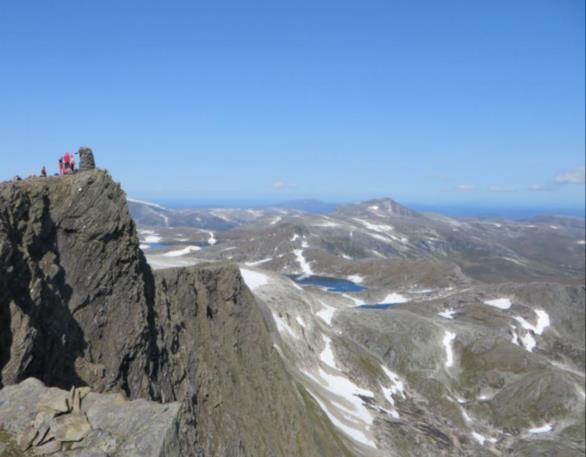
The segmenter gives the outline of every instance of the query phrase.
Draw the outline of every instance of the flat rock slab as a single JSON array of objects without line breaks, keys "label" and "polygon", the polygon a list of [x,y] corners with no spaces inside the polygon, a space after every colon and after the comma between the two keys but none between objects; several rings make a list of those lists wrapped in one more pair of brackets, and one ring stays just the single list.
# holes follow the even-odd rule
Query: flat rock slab
[{"label": "flat rock slab", "polygon": [[[177,438],[178,420],[180,403],[162,404],[144,400],[129,401],[119,394],[102,394],[82,392],[86,395],[80,405],[81,410],[48,415],[50,421],[38,419],[47,416],[47,406],[55,406],[60,410],[64,399],[69,397],[70,393],[56,388],[48,388],[32,377],[16,385],[7,386],[0,390],[0,429],[14,438],[13,442],[22,444],[23,440],[33,444],[27,455],[47,455],[77,457],[179,457],[179,453],[174,453],[173,443]],[[42,434],[47,437],[39,441],[34,435]],[[48,423],[49,431],[44,430]],[[67,442],[66,447],[61,444]]]}]

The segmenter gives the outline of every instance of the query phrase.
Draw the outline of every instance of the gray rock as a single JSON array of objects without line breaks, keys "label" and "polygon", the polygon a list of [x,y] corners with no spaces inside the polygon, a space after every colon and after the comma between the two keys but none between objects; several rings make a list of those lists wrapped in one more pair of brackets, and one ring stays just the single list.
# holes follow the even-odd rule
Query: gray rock
[{"label": "gray rock", "polygon": [[79,171],[87,171],[92,170],[96,168],[93,152],[89,147],[79,147],[78,153],[80,158],[80,162]]},{"label": "gray rock", "polygon": [[[180,411],[160,410],[155,414],[178,414],[178,422],[165,434],[163,456],[264,456],[311,457],[351,455],[324,416],[291,378],[273,347],[272,337],[255,300],[243,282],[237,266],[226,264],[168,271],[154,276],[141,251],[134,224],[129,216],[124,193],[105,171],[91,170],[83,173],[0,185],[0,315],[0,386],[13,384],[34,376],[50,386],[68,389],[74,386],[89,386],[96,392],[122,392],[129,398],[181,403]],[[91,425],[115,435],[133,429],[144,430],[146,402],[129,403],[119,396],[98,400],[92,393],[81,403]],[[145,434],[141,440],[129,437],[117,444],[121,456],[153,455],[154,445]],[[114,416],[107,410],[117,404],[123,405]],[[73,408],[75,398],[69,398],[67,408]],[[24,407],[31,412],[37,401]],[[165,425],[154,419],[154,428]],[[167,403],[161,408],[175,408]]]},{"label": "gray rock", "polygon": [[[31,378],[16,385],[8,386],[0,390],[0,417],[3,421],[3,428],[17,438],[22,450],[28,450],[35,455],[49,455],[61,451],[60,455],[113,455],[121,457],[140,456],[147,457],[180,456],[177,452],[169,455],[168,451],[178,439],[177,432],[178,427],[180,404],[175,402],[166,404],[143,400],[128,401],[118,394],[101,394],[91,393],[80,403],[81,411],[62,414],[38,424],[38,415],[47,413],[38,408],[45,408],[47,396],[52,395],[58,397],[69,392],[43,386],[39,381]],[[43,401],[35,403],[41,397]]]}]

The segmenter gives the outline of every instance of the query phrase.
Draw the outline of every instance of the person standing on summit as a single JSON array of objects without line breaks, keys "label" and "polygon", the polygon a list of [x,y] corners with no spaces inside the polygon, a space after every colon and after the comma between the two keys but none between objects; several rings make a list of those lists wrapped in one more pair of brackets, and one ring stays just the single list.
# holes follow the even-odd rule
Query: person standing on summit
[{"label": "person standing on summit", "polygon": [[69,152],[65,152],[64,157],[63,155],[64,170],[64,174],[68,174],[70,173],[71,165],[71,160],[72,158]]}]

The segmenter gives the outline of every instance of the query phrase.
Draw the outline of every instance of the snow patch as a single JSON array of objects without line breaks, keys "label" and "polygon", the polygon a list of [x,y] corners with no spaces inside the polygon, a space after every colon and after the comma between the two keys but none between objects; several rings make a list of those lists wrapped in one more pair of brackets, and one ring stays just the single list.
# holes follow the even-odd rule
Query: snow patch
[{"label": "snow patch", "polygon": [[452,332],[446,330],[442,341],[445,348],[446,355],[445,368],[449,368],[453,366],[454,360],[452,344],[456,337],[456,334]]},{"label": "snow patch", "polygon": [[511,300],[508,298],[498,298],[500,299],[496,299],[484,301],[484,304],[504,310],[509,309],[511,306]]},{"label": "snow patch", "polygon": [[258,288],[264,286],[270,282],[270,280],[268,276],[264,274],[254,271],[246,269],[241,268],[240,271],[245,282],[248,287],[253,291]]},{"label": "snow patch", "polygon": [[332,368],[336,369],[338,368],[335,361],[335,357],[331,347],[332,339],[322,334],[322,338],[325,344],[325,349],[321,352],[319,357],[321,361]]},{"label": "snow patch", "polygon": [[460,407],[461,413],[462,416],[465,421],[465,422],[470,423],[472,422],[472,418],[471,418],[463,407]]},{"label": "snow patch", "polygon": [[457,312],[457,311],[451,308],[450,308],[438,313],[439,316],[452,320]]},{"label": "snow patch", "polygon": [[355,274],[357,275],[351,275],[347,277],[348,280],[353,282],[357,284],[360,284],[364,282],[364,277],[360,276],[362,275]]},{"label": "snow patch", "polygon": [[179,250],[171,251],[164,253],[163,256],[168,257],[178,257],[186,255],[192,252],[196,252],[202,249],[198,246],[188,246],[184,248]]},{"label": "snow patch", "polygon": [[384,224],[374,224],[368,221],[362,219],[356,218],[352,219],[360,223],[369,230],[381,234],[385,236],[376,235],[371,233],[369,235],[375,238],[385,242],[396,241],[405,244],[409,241],[407,237],[400,237],[395,235],[395,228],[392,226]]},{"label": "snow patch", "polygon": [[513,263],[517,264],[521,266],[525,266],[526,264],[526,262],[521,261],[521,260],[509,257],[504,257],[503,259]]},{"label": "snow patch", "polygon": [[289,326],[285,320],[285,319],[280,317],[276,312],[272,312],[272,315],[277,327],[279,334],[287,333],[292,336],[292,337],[297,339],[299,337]]},{"label": "snow patch", "polygon": [[340,224],[335,222],[329,221],[323,221],[325,222],[321,222],[313,224],[312,224],[314,227],[327,228],[339,227],[341,225]]},{"label": "snow patch", "polygon": [[303,250],[302,249],[298,249],[293,251],[304,275],[310,276],[314,274],[311,268],[310,264],[305,258],[303,254]]},{"label": "snow patch", "polygon": [[[306,376],[323,387],[333,395],[337,397],[341,397],[349,406],[336,401],[330,401],[334,406],[342,412],[345,421],[342,421],[335,415],[318,399],[314,396],[322,408],[335,425],[356,441],[371,447],[376,447],[374,441],[368,438],[362,430],[368,429],[373,422],[373,417],[362,401],[359,396],[374,398],[374,394],[371,391],[361,388],[347,378],[343,376],[329,374],[320,368],[317,377],[307,372],[303,372]],[[352,424],[348,425],[346,421]]]},{"label": "snow patch", "polygon": [[382,301],[383,304],[398,304],[405,303],[409,302],[409,299],[402,295],[397,293],[389,293]]},{"label": "snow patch", "polygon": [[210,211],[210,214],[223,220],[227,222],[232,222],[232,220],[221,210],[215,209]]},{"label": "snow patch", "polygon": [[[537,317],[537,321],[535,325],[530,323],[522,317],[516,315],[514,318],[521,326],[525,331],[525,335],[521,336],[520,340],[523,346],[527,351],[532,352],[537,343],[533,335],[542,335],[545,329],[550,326],[550,316],[543,310],[535,310]],[[513,338],[515,341],[515,336]]]},{"label": "snow patch", "polygon": [[528,432],[531,434],[538,434],[551,432],[553,429],[552,425],[548,423],[540,427],[537,427],[529,429]]},{"label": "snow patch", "polygon": [[523,318],[519,316],[515,316],[515,320],[519,322],[524,329],[531,331],[538,335],[542,335],[543,331],[550,326],[550,318],[548,314],[543,310],[537,309],[535,312],[537,316],[537,322],[534,326],[528,322]]},{"label": "snow patch", "polygon": [[147,243],[159,243],[161,240],[162,242],[162,237],[157,234],[150,234],[145,237],[144,240]]},{"label": "snow patch", "polygon": [[405,387],[403,382],[396,373],[393,372],[383,365],[381,365],[381,368],[391,383],[391,387],[386,387],[381,384],[383,395],[388,402],[392,407],[390,414],[397,420],[400,416],[398,412],[395,408],[395,396],[399,395],[403,398],[405,398]]},{"label": "snow patch", "polygon": [[531,334],[531,333],[527,332],[525,335],[520,338],[521,342],[523,346],[528,352],[532,352],[535,347],[536,347],[537,343],[535,339]]},{"label": "snow patch", "polygon": [[337,309],[326,304],[322,302],[320,302],[324,308],[316,313],[316,315],[322,319],[327,325],[331,326],[333,317]]},{"label": "snow patch", "polygon": [[270,262],[271,260],[272,262],[273,258],[266,258],[261,260],[250,262],[246,262],[245,265],[248,266],[255,266]]},{"label": "snow patch", "polygon": [[498,441],[494,438],[490,437],[489,438],[485,437],[485,436],[473,431],[472,433],[472,437],[482,446],[488,441],[489,442],[494,444]]},{"label": "snow patch", "polygon": [[355,305],[356,306],[360,306],[366,304],[363,300],[353,297],[348,294],[340,294],[344,297],[352,301]]},{"label": "snow patch", "polygon": [[214,232],[212,231],[208,231],[209,235],[208,243],[211,247],[212,246],[218,243],[214,235]]},{"label": "snow patch", "polygon": [[305,322],[302,317],[298,316],[296,317],[296,321],[301,327],[306,328],[306,326]]},{"label": "snow patch", "polygon": [[483,446],[486,441],[486,437],[476,432],[472,432],[472,436],[479,444]]},{"label": "snow patch", "polygon": [[366,445],[370,447],[376,448],[376,444],[361,430],[356,427],[350,426],[340,420],[337,416],[333,414],[323,401],[311,392],[309,392],[316,401],[320,407],[326,414],[334,426],[339,429],[348,436],[355,441]]},{"label": "snow patch", "polygon": [[142,204],[148,206],[163,210],[167,209],[158,204],[140,200],[126,197],[128,202],[129,202]]}]

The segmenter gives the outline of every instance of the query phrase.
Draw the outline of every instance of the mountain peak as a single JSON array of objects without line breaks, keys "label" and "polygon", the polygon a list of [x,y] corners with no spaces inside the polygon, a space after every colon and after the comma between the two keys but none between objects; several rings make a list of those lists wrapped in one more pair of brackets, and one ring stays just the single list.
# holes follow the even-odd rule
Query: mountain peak
[{"label": "mountain peak", "polygon": [[335,212],[340,214],[362,216],[366,215],[378,217],[389,217],[393,216],[410,217],[422,217],[421,214],[402,205],[392,199],[387,197],[388,198],[373,199],[361,203],[344,205],[339,207]]}]

